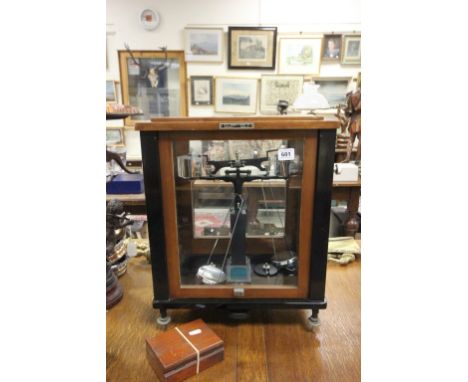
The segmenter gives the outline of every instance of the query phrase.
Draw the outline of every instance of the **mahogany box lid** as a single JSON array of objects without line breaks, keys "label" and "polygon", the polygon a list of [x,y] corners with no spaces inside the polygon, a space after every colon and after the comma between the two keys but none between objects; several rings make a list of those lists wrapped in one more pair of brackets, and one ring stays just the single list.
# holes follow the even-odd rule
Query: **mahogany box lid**
[{"label": "mahogany box lid", "polygon": [[180,367],[196,359],[197,355],[193,346],[197,348],[200,354],[200,358],[223,348],[224,344],[222,340],[209,328],[203,320],[198,319],[176,327],[186,338],[186,339],[174,328],[159,334],[152,338],[146,339],[147,347],[156,357],[160,365],[165,373],[169,371]]}]

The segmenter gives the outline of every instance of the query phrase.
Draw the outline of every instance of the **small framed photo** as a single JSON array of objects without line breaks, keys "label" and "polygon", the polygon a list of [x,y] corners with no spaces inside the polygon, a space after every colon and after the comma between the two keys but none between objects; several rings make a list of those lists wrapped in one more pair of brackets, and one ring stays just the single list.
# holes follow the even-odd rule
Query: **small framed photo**
[{"label": "small framed photo", "polygon": [[318,78],[314,78],[315,84],[319,85],[318,92],[324,96],[327,100],[331,108],[335,108],[339,105],[346,104],[346,95],[349,91],[351,77],[322,77]]},{"label": "small framed photo", "polygon": [[302,76],[264,75],[261,78],[260,112],[267,114],[278,113],[277,106],[279,100],[285,100],[289,102],[289,105],[292,105],[302,92],[303,80]]},{"label": "small framed photo", "polygon": [[341,63],[344,64],[350,64],[359,65],[361,62],[361,34],[349,34],[343,36],[343,51]]},{"label": "small framed photo", "polygon": [[116,85],[116,81],[112,80],[106,80],[106,102],[117,102],[117,96]]},{"label": "small framed photo", "polygon": [[276,56],[277,27],[228,27],[228,69],[275,69]]},{"label": "small framed photo", "polygon": [[222,28],[185,28],[185,60],[188,62],[223,62],[223,36],[224,32]]},{"label": "small framed photo", "polygon": [[190,76],[191,88],[191,106],[208,105],[213,105],[213,76]]},{"label": "small framed photo", "polygon": [[322,45],[322,36],[300,36],[298,37],[286,37],[280,38],[280,74],[318,75],[320,70]]},{"label": "small framed photo", "polygon": [[322,58],[322,62],[340,62],[341,58],[341,54],[342,36],[341,34],[328,34],[323,36]]},{"label": "small framed photo", "polygon": [[116,146],[121,146],[125,145],[124,134],[123,128],[107,128],[106,131],[106,145],[109,146],[109,145]]},{"label": "small framed photo", "polygon": [[255,78],[238,78],[220,77],[215,79],[215,112],[236,113],[256,113],[257,103],[257,88],[258,80]]}]

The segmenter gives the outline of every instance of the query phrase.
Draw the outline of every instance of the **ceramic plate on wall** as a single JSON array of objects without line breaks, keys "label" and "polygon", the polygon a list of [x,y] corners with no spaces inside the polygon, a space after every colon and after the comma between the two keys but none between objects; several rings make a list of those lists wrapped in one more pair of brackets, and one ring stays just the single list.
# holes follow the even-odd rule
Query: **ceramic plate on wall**
[{"label": "ceramic plate on wall", "polygon": [[157,28],[160,22],[160,17],[158,13],[150,9],[146,9],[141,12],[140,19],[140,21],[144,29],[149,30],[153,30]]}]

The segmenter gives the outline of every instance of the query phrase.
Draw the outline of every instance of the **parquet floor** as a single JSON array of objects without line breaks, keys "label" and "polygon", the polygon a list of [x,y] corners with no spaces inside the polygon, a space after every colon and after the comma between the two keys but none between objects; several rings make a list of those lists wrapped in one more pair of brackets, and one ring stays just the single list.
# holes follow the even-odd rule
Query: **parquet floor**
[{"label": "parquet floor", "polygon": [[[172,321],[170,327],[201,317],[225,341],[225,360],[187,381],[206,381],[253,382],[360,381],[361,326],[360,313],[360,261],[344,266],[329,262],[326,293],[328,308],[320,312],[321,327],[308,332],[304,324],[311,311],[286,310],[252,311],[249,318],[243,321],[236,321],[228,317],[227,313],[221,310],[170,310]],[[120,280],[124,288],[124,297],[119,304],[107,312],[107,382],[157,381],[157,377],[147,362],[145,352],[145,337],[155,336],[159,330],[155,322],[158,312],[152,308],[151,268],[144,258],[132,258],[127,272]]]}]

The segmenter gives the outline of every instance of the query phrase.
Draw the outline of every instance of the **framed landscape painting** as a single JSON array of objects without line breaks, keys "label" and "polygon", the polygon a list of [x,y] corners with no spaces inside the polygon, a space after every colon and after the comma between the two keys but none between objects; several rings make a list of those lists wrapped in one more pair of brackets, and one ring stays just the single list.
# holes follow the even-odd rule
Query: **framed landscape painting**
[{"label": "framed landscape painting", "polygon": [[212,105],[213,103],[213,91],[212,93],[213,85],[213,77],[209,76],[190,76],[191,88],[191,106]]},{"label": "framed landscape painting", "polygon": [[238,78],[220,77],[215,79],[215,112],[238,113],[255,113],[257,104],[257,86],[258,80],[255,78]]},{"label": "framed landscape painting", "polygon": [[185,60],[188,62],[223,62],[223,34],[224,32],[222,28],[185,28]]},{"label": "framed landscape painting", "polygon": [[351,77],[326,77],[322,78],[315,78],[314,82],[321,87],[318,88],[318,93],[322,94],[327,100],[331,108],[334,108],[341,104],[346,104],[346,95],[349,90],[348,90]]},{"label": "framed landscape painting", "polygon": [[292,105],[302,92],[303,80],[303,76],[265,75],[261,77],[260,112],[268,114],[278,114],[277,105],[279,100],[285,100],[289,102],[289,105]]},{"label": "framed landscape painting", "polygon": [[228,69],[275,69],[277,29],[276,27],[229,27],[228,32]]},{"label": "framed landscape painting", "polygon": [[322,44],[322,36],[302,36],[300,37],[288,37],[280,38],[280,74],[318,75],[320,71]]},{"label": "framed landscape painting", "polygon": [[361,34],[347,34],[349,35],[344,35],[343,40],[343,52],[341,64],[357,65],[360,65],[361,59]]}]

